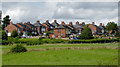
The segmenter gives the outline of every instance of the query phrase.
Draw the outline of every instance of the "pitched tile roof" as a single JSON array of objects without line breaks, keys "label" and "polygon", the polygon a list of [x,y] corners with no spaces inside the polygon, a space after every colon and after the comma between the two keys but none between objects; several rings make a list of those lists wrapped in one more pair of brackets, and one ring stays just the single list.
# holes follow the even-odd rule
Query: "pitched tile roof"
[{"label": "pitched tile roof", "polygon": [[38,22],[37,22],[33,25],[36,26],[40,26],[45,27],[45,26]]},{"label": "pitched tile roof", "polygon": [[60,25],[56,22],[50,23],[54,26],[58,26]]},{"label": "pitched tile roof", "polygon": [[76,28],[77,29],[84,28],[82,25],[77,24],[73,26]]},{"label": "pitched tile roof", "polygon": [[60,26],[56,26],[55,28],[66,28],[62,25],[58,25]]}]

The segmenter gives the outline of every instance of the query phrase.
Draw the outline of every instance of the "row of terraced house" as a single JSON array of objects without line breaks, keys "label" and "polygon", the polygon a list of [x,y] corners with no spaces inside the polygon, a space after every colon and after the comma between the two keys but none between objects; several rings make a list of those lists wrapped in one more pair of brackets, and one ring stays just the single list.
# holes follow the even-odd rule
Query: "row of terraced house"
[{"label": "row of terraced house", "polygon": [[[44,32],[49,31],[51,31],[50,35],[49,33],[50,38],[62,38],[69,37],[69,35],[74,35],[79,36],[83,30],[86,24],[84,23],[86,22],[79,23],[78,21],[73,25],[72,21],[71,23],[70,21],[69,24],[66,24],[63,20],[60,25],[57,21],[58,20],[54,20],[54,22],[50,23],[49,24],[49,20],[45,20],[47,21],[41,24],[39,20],[35,23],[33,24],[29,23],[31,22],[21,23],[23,22],[14,24],[11,22],[10,23],[5,29],[5,30],[9,37],[10,36],[11,36],[12,31],[16,30],[19,34],[20,33],[27,34],[25,33],[29,32],[36,35],[44,35]],[[87,27],[91,28],[92,32],[94,36],[99,36],[103,34],[105,34],[106,30],[105,26],[101,25],[103,24],[101,22],[99,26],[95,25],[95,23],[93,22]]]}]

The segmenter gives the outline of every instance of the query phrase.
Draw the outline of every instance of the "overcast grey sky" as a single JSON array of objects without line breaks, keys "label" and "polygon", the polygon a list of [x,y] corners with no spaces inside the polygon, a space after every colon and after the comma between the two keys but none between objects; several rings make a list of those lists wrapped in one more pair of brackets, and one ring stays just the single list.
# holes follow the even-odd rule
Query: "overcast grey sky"
[{"label": "overcast grey sky", "polygon": [[2,15],[3,17],[7,15],[10,15],[11,20],[15,23],[22,22],[31,21],[31,23],[35,23],[37,21],[35,20],[40,20],[41,23],[46,22],[44,21],[49,20],[51,22],[55,19],[59,20],[58,21],[58,23],[61,23],[61,21],[65,21],[65,23],[69,23],[71,20],[74,24],[76,21],[89,23],[94,22],[98,25],[100,24],[98,23],[102,23],[106,25],[107,22],[112,21],[116,22],[117,24],[118,20],[118,3],[116,2],[2,2],[2,13],[3,13]]}]

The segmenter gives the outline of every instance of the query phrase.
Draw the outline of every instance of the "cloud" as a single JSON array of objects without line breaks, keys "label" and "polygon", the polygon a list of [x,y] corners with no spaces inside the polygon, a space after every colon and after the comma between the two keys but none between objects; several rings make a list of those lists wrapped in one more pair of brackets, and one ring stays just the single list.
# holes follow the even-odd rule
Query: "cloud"
[{"label": "cloud", "polygon": [[[97,23],[102,22],[102,23],[104,22],[105,24],[110,21],[113,20],[115,20],[117,23],[116,19],[113,18],[116,18],[118,15],[118,4],[114,2],[115,3],[107,2],[90,2],[92,3],[84,2],[67,2],[63,3],[58,3],[57,6],[58,8],[55,12],[53,18],[56,19],[67,19],[65,20],[70,19],[76,20],[75,19],[83,20],[87,20],[88,23],[88,19],[90,21],[96,21]],[[100,20],[102,21],[99,21]]]},{"label": "cloud", "polygon": [[118,9],[117,5],[118,6],[116,2],[3,2],[2,5],[3,10],[2,8],[3,13],[2,16],[5,17],[6,15],[10,15],[10,17],[14,23],[22,22],[31,21],[31,23],[35,23],[37,21],[35,20],[40,20],[41,22],[42,23],[46,21],[46,20],[50,20],[51,23],[54,19],[57,19],[60,24],[62,22],[60,21],[65,21],[66,23],[70,23],[68,22],[72,21],[74,25],[76,21],[79,20],[80,22],[84,22],[83,21],[87,23],[96,22],[97,25],[101,22],[105,24],[110,21],[114,21],[117,22],[117,19],[116,19],[118,15]]},{"label": "cloud", "polygon": [[2,0],[2,2],[118,2],[120,0]]},{"label": "cloud", "polygon": [[[38,2],[37,4],[37,2],[33,3],[29,2],[25,3],[27,2],[17,3],[19,2],[15,3],[17,2],[13,3],[14,2],[10,3],[6,2],[8,3],[3,3],[3,7],[2,5],[3,9],[3,17],[7,16],[5,15],[10,15],[11,18],[14,23],[22,22],[31,21],[33,23],[35,23],[37,19],[38,20],[39,20],[43,22],[43,21],[47,19],[51,19],[51,17],[53,14],[55,7],[55,6],[57,2],[55,3],[42,2]],[[17,6],[14,6],[15,5]]]}]

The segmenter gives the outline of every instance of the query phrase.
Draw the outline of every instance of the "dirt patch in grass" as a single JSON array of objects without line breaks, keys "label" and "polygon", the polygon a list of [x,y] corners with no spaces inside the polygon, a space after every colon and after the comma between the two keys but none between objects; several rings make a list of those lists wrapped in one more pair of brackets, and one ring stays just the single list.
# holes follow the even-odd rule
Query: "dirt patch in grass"
[{"label": "dirt patch in grass", "polygon": [[66,49],[71,50],[83,50],[96,49],[118,49],[118,47],[103,46],[102,47],[100,46],[97,47],[52,47],[46,48],[42,49],[44,48],[40,49],[30,49],[27,51],[41,51],[54,50],[62,50]]}]

